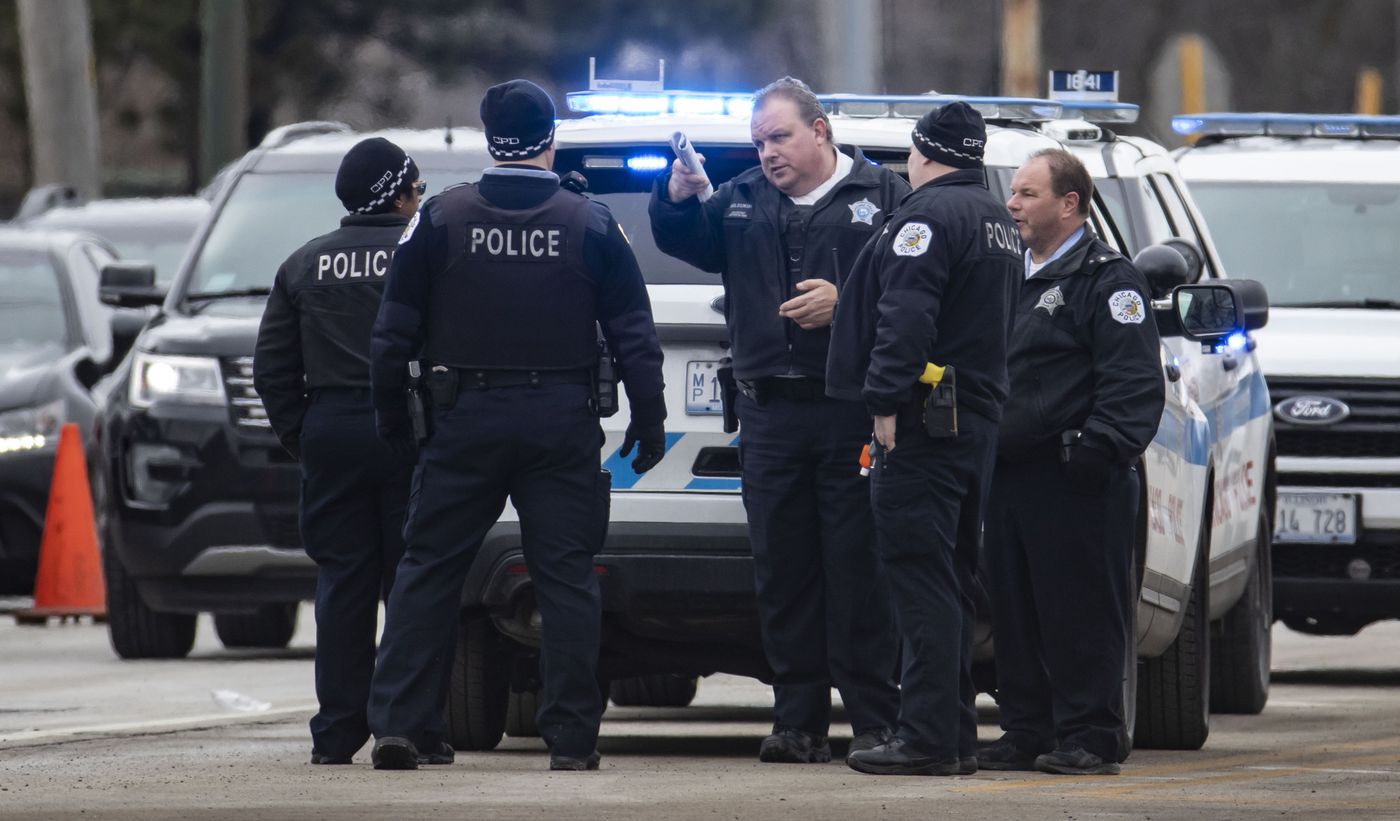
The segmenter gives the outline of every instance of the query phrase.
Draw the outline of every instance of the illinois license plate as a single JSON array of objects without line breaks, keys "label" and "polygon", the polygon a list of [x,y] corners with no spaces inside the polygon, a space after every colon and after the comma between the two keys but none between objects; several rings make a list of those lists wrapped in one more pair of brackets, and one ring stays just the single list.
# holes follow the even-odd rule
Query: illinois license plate
[{"label": "illinois license plate", "polygon": [[719,361],[688,361],[684,388],[686,393],[686,413],[692,415],[722,415],[723,411],[718,377]]},{"label": "illinois license plate", "polygon": [[1279,492],[1273,541],[1280,543],[1323,543],[1350,544],[1357,542],[1358,516],[1356,496],[1352,494],[1334,494]]}]

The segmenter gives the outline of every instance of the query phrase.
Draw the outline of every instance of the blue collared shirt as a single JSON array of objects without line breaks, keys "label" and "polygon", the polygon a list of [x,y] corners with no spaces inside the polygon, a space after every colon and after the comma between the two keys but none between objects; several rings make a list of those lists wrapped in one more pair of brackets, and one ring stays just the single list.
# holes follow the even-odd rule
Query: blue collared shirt
[{"label": "blue collared shirt", "polygon": [[1025,278],[1029,279],[1037,272],[1064,255],[1083,237],[1086,228],[1081,225],[1074,233],[1069,236],[1061,246],[1042,264],[1034,264],[1032,258],[1031,251],[1028,247],[1024,252],[1025,262]]}]

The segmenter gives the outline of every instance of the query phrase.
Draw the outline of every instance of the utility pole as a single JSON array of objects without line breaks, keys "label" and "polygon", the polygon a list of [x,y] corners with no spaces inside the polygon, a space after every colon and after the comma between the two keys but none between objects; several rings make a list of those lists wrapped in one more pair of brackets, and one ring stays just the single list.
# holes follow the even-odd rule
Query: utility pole
[{"label": "utility pole", "polygon": [[825,43],[825,87],[816,89],[821,92],[875,93],[883,92],[882,27],[882,3],[878,0],[823,0],[818,7],[823,17],[823,28]]},{"label": "utility pole", "polygon": [[1035,97],[1043,96],[1042,86],[1046,76],[1042,68],[1041,41],[1040,0],[1002,0],[1001,94],[1012,96]]},{"label": "utility pole", "polygon": [[81,197],[91,199],[101,196],[101,179],[95,73],[87,0],[16,0],[35,185],[61,183],[72,186]]},{"label": "utility pole", "polygon": [[248,26],[245,0],[202,0],[200,8],[201,43],[200,128],[199,179],[206,183],[226,164],[247,151],[248,85]]}]

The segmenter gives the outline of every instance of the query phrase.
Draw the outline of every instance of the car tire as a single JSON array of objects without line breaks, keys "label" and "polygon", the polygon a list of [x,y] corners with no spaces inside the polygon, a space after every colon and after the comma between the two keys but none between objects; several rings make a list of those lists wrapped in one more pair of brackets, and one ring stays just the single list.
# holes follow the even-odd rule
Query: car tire
[{"label": "car tire", "polygon": [[451,744],[456,750],[469,751],[492,750],[499,744],[504,732],[508,709],[510,654],[506,641],[496,630],[489,619],[481,617],[465,617],[459,626],[450,682],[444,711]]},{"label": "car tire", "polygon": [[692,703],[698,688],[698,678],[667,674],[652,675],[620,679],[611,682],[609,693],[612,702],[620,706],[663,707],[686,707]]},{"label": "car tire", "polygon": [[1269,516],[1261,513],[1255,555],[1247,586],[1239,601],[1225,614],[1211,643],[1211,707],[1214,712],[1255,715],[1262,712],[1267,702],[1270,681],[1272,612],[1271,535]]},{"label": "car tire", "polygon": [[109,541],[102,551],[107,601],[107,620],[109,636],[114,651],[123,659],[166,659],[185,658],[193,648],[196,632],[196,614],[160,612],[152,609],[144,602]]},{"label": "car tire", "polygon": [[215,614],[213,618],[216,632],[224,647],[230,649],[281,649],[288,646],[297,628],[298,603],[286,603],[263,606],[253,613],[233,614]]},{"label": "car tire", "polygon": [[510,692],[508,700],[508,705],[505,722],[505,734],[515,738],[534,738],[540,735],[536,719],[539,703],[540,690],[531,690],[523,692]]},{"label": "car tire", "polygon": [[1209,576],[1208,566],[1211,508],[1206,504],[1199,542],[1200,548],[1185,614],[1177,637],[1161,656],[1145,660],[1139,672],[1135,745],[1142,748],[1194,750],[1203,747],[1209,732],[1210,696]]},{"label": "car tire", "polygon": [[1138,603],[1140,599],[1140,589],[1133,573],[1134,583],[1130,589],[1134,592],[1129,601],[1129,612],[1127,617],[1128,639],[1124,662],[1122,697],[1123,723],[1119,730],[1118,749],[1118,763],[1126,762],[1133,749],[1135,741],[1139,679],[1139,661],[1137,657],[1138,624],[1137,617]]},{"label": "car tire", "polygon": [[1351,636],[1356,634],[1362,629],[1377,620],[1371,617],[1332,613],[1295,615],[1286,616],[1282,619],[1285,625],[1291,629],[1302,634],[1320,636]]}]

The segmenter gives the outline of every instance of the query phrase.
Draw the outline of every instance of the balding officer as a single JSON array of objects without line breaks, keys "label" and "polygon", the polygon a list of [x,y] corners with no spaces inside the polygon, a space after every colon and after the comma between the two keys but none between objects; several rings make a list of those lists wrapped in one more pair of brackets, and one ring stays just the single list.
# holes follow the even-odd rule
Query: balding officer
[{"label": "balding officer", "polygon": [[[397,241],[417,210],[424,187],[415,162],[400,148],[382,137],[360,141],[344,157],[336,178],[335,193],[349,212],[337,230],[312,240],[292,254],[279,269],[262,320],[254,358],[254,383],[275,434],[302,465],[301,532],[307,553],[317,564],[315,681],[320,709],[311,721],[312,764],[347,764],[369,737],[366,710],[374,659],[379,599],[388,595],[403,548],[402,530],[414,455],[410,441],[378,442],[370,396],[370,336]],[[425,763],[451,763],[451,747],[423,750]]]},{"label": "balding officer", "polygon": [[1087,224],[1093,190],[1091,178],[1079,159],[1059,148],[1035,153],[1015,174],[1007,204],[1026,247],[1023,285],[1010,353],[1011,392],[1002,426],[986,534],[988,575],[993,601],[998,700],[1004,736],[978,755],[982,768],[1002,770],[1038,770],[1063,774],[1116,774],[1126,753],[1119,741],[1123,726],[1122,675],[1126,654],[1134,651],[1126,620],[1131,602],[1130,570],[1140,481],[1135,465],[1159,428],[1165,397],[1159,342],[1143,274],[1093,234]]},{"label": "balding officer", "polygon": [[829,393],[863,401],[873,419],[877,443],[871,489],[879,555],[888,577],[904,650],[898,730],[889,743],[851,754],[847,763],[862,773],[904,775],[953,775],[975,773],[976,717],[971,669],[971,645],[974,626],[972,587],[998,423],[1007,392],[1006,355],[1013,301],[1019,284],[1020,246],[1007,211],[987,188],[982,160],[987,136],[981,116],[964,102],[954,102],[924,115],[913,129],[907,167],[914,190],[901,204],[883,231],[866,245],[842,287],[827,370]]},{"label": "balding officer", "polygon": [[547,93],[529,81],[515,80],[488,89],[480,109],[490,152],[496,163],[477,184],[455,186],[429,201],[405,232],[394,261],[372,342],[374,400],[381,436],[401,437],[410,425],[403,390],[407,362],[421,350],[426,356],[435,427],[420,459],[406,533],[407,549],[392,594],[369,706],[376,768],[413,769],[422,746],[439,744],[444,732],[439,682],[450,659],[461,591],[476,547],[510,499],[520,517],[524,553],[544,625],[540,664],[544,684],[536,723],[551,752],[551,770],[598,769],[597,736],[603,705],[596,676],[602,608],[593,557],[601,548],[607,519],[608,478],[599,465],[602,435],[592,401],[600,324],[626,385],[632,415],[621,453],[639,448],[633,469],[642,473],[659,463],[665,448],[662,356],[643,279],[627,239],[605,206],[563,189],[552,170],[555,108]]},{"label": "balding officer", "polygon": [[870,236],[878,232],[909,188],[894,172],[868,163],[857,148],[851,155],[837,150],[831,123],[818,98],[801,81],[785,77],[757,92],[750,127],[761,165],[726,182],[703,204],[696,195],[707,183],[678,162],[657,182],[649,210],[657,248],[723,278],[734,371],[743,392],[737,401],[743,493],[754,557],[759,615],[766,656],[774,672],[774,728],[759,748],[764,762],[815,763],[830,761],[831,685],[838,687],[855,735],[851,750],[867,749],[889,738],[898,707],[893,626],[878,577],[867,485],[854,467],[869,436],[869,421],[860,402],[827,397],[824,382],[836,283]]}]

